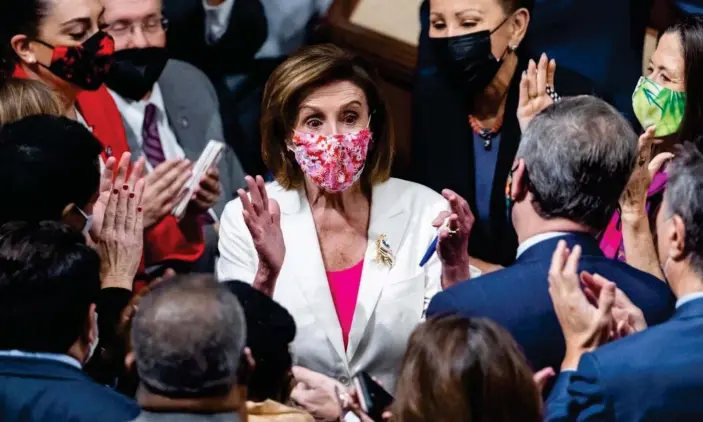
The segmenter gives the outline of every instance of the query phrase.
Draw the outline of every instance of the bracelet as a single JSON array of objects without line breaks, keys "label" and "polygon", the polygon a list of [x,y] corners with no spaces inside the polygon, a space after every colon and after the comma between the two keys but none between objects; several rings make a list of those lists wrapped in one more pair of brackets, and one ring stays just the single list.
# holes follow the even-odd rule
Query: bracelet
[{"label": "bracelet", "polygon": [[546,92],[554,102],[555,103],[561,102],[561,98],[554,88],[548,85],[546,88]]}]

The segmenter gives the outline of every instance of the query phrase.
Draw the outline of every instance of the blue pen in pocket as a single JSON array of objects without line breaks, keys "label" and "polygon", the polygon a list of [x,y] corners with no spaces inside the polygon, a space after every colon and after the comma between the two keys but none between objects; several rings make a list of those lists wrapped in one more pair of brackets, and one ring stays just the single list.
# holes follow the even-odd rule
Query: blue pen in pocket
[{"label": "blue pen in pocket", "polygon": [[423,267],[431,258],[434,254],[435,253],[438,241],[438,236],[435,236],[435,237],[429,246],[419,264],[420,267]]}]

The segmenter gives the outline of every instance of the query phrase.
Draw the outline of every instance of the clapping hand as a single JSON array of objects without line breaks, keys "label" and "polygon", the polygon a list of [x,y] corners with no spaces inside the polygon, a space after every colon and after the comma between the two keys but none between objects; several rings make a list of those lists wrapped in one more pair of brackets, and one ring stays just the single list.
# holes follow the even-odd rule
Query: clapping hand
[{"label": "clapping hand", "polygon": [[[612,313],[615,326],[611,334],[611,340],[623,337],[647,329],[647,324],[643,312],[635,305],[630,300],[622,290],[616,288],[615,299],[613,304]],[[584,288],[584,292],[591,303],[596,305],[603,288],[611,282],[598,274],[591,274],[587,272],[582,272],[580,276]]]},{"label": "clapping hand", "polygon": [[443,289],[453,284],[470,278],[468,245],[470,235],[475,219],[466,200],[451,190],[446,189],[441,193],[449,202],[451,211],[442,211],[433,222],[433,226],[439,229],[437,247],[437,252],[442,265],[442,281]]},{"label": "clapping hand", "polygon": [[661,168],[666,161],[674,157],[672,153],[661,153],[652,158],[653,147],[655,139],[654,134],[656,129],[655,126],[650,126],[640,137],[638,143],[638,156],[633,173],[620,199],[620,203],[622,215],[626,220],[629,217],[637,218],[646,216],[646,200],[649,187],[654,176]]},{"label": "clapping hand", "polygon": [[202,178],[191,199],[190,205],[195,208],[196,213],[200,214],[207,211],[217,203],[221,193],[221,187],[219,181],[219,170],[213,167],[208,170]]},{"label": "clapping hand", "polygon": [[553,58],[550,62],[546,54],[542,54],[538,65],[532,60],[529,61],[528,68],[521,77],[517,115],[521,131],[524,131],[529,123],[536,115],[554,102],[553,98],[547,93],[547,86],[554,90],[554,80],[556,69],[556,62]]},{"label": "clapping hand", "polygon": [[[339,421],[350,404],[346,390],[344,386],[338,382],[322,374],[301,367],[295,366],[293,372],[296,384],[291,393],[291,399],[318,420],[327,421]],[[340,404],[341,396],[344,396],[347,403]]]},{"label": "clapping hand", "polygon": [[581,251],[580,246],[575,246],[571,253],[562,239],[558,245],[553,255],[548,277],[549,283],[549,293],[552,299],[555,312],[560,323],[566,342],[566,354],[561,369],[573,369],[577,367],[582,354],[589,352],[608,341],[613,323],[612,310],[615,299],[616,289],[615,284],[610,282],[605,283],[600,291],[597,308],[590,303],[581,288],[577,272]]},{"label": "clapping hand", "polygon": [[144,227],[150,227],[156,224],[166,216],[171,213],[174,207],[179,201],[184,193],[184,186],[191,177],[192,163],[187,160],[169,160],[158,165],[154,170],[145,177],[145,189],[143,201],[144,223]]},{"label": "clapping hand", "polygon": [[[101,260],[101,277],[102,287],[117,287],[131,290],[134,279],[141,261],[143,248],[143,219],[144,215],[140,206],[146,185],[144,179],[140,178],[134,182],[134,186],[124,183],[120,186],[115,185],[109,195],[104,215],[101,222],[100,237],[97,243],[97,247]],[[118,172],[118,181],[120,177]]]},{"label": "clapping hand", "polygon": [[264,179],[260,176],[254,178],[248,175],[245,179],[249,191],[249,195],[242,189],[238,189],[238,195],[242,203],[244,221],[252,237],[259,260],[259,267],[254,282],[254,287],[271,297],[275,288],[275,282],[282,267],[286,250],[280,223],[280,209],[278,204],[274,199],[269,199],[266,191]]}]

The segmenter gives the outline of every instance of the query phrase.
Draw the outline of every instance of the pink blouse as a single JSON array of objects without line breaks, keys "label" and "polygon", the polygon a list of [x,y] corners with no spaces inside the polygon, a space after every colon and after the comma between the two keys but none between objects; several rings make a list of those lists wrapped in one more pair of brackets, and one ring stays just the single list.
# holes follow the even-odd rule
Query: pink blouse
[{"label": "pink blouse", "polygon": [[343,339],[345,350],[347,346],[349,334],[357,301],[364,261],[362,261],[350,268],[339,271],[330,271],[326,272],[331,294],[343,335]]}]

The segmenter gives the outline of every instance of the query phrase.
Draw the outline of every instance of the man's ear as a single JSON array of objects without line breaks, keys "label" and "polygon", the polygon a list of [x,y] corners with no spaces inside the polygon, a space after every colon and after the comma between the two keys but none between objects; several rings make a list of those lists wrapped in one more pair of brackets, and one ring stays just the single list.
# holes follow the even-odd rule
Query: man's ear
[{"label": "man's ear", "polygon": [[135,362],[135,356],[133,351],[130,351],[125,357],[124,362],[126,371],[128,372],[132,370]]},{"label": "man's ear", "polygon": [[90,345],[97,340],[98,332],[96,309],[96,305],[91,303],[86,323],[86,328],[85,337]]},{"label": "man's ear", "polygon": [[517,164],[513,166],[511,192],[511,199],[514,201],[520,201],[526,196],[527,192],[526,175],[526,171],[524,159],[518,159]]},{"label": "man's ear", "polygon": [[674,215],[672,218],[672,223],[673,229],[670,236],[670,246],[669,251],[671,259],[678,261],[685,259],[687,255],[687,252],[685,246],[686,241],[685,238],[685,225],[680,216]]}]

